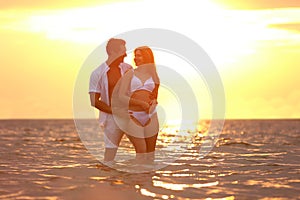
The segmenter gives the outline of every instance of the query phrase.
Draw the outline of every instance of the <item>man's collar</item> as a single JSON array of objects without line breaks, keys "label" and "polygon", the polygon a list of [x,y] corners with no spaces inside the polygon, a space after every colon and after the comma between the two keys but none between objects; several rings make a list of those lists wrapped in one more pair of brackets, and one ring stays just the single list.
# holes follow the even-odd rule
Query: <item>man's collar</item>
[{"label": "man's collar", "polygon": [[[107,63],[106,61],[105,63],[105,67],[106,69],[110,69],[110,67]],[[122,63],[124,62],[121,62],[118,66],[121,70]]]}]

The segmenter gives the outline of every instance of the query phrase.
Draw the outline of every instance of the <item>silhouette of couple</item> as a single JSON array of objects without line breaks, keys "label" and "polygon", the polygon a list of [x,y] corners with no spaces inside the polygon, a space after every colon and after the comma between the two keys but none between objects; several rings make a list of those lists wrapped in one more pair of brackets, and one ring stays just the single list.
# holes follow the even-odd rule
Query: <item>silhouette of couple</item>
[{"label": "silhouette of couple", "polygon": [[99,121],[104,133],[105,152],[104,153],[104,163],[109,163],[113,162],[120,142],[124,134],[126,135],[135,148],[136,156],[134,162],[139,163],[153,163],[156,143],[159,127],[158,119],[156,110],[157,102],[158,90],[160,82],[157,72],[152,50],[146,46],[137,47],[134,51],[134,61],[137,67],[134,69],[128,64],[124,63],[124,58],[127,56],[126,51],[126,42],[121,39],[111,38],[107,43],[106,48],[108,59],[93,71],[90,78],[89,90],[91,105],[99,110]]}]

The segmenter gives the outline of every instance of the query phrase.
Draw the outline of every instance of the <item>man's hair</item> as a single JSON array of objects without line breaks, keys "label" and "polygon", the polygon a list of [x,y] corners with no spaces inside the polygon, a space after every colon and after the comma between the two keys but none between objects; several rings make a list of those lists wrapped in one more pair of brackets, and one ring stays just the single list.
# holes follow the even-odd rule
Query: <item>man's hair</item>
[{"label": "man's hair", "polygon": [[110,55],[112,51],[118,51],[119,47],[122,45],[126,46],[124,45],[126,44],[125,40],[122,39],[112,38],[107,42],[106,48],[107,54]]}]

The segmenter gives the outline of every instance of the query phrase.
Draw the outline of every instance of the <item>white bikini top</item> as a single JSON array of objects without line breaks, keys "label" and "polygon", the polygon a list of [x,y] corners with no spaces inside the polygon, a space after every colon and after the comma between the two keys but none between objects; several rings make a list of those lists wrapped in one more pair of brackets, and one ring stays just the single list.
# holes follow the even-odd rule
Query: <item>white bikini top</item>
[{"label": "white bikini top", "polygon": [[151,76],[150,78],[146,80],[144,84],[142,82],[137,76],[133,75],[132,79],[131,80],[131,93],[132,93],[138,90],[146,90],[152,92],[154,90],[155,86],[155,84]]}]

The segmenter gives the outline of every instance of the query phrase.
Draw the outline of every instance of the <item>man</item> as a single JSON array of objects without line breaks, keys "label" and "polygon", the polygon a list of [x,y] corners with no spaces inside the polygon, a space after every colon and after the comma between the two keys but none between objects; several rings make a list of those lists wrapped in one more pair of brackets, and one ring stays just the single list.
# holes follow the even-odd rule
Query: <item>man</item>
[{"label": "man", "polygon": [[107,42],[106,50],[108,55],[108,59],[92,72],[90,79],[89,90],[91,105],[99,110],[99,119],[100,125],[104,131],[104,141],[105,145],[104,160],[106,162],[113,161],[115,157],[119,144],[124,133],[117,125],[114,120],[112,113],[111,102],[113,91],[117,83],[127,70],[132,69],[130,65],[123,63],[125,57],[127,56],[125,47],[126,43],[124,40],[112,38]]}]

